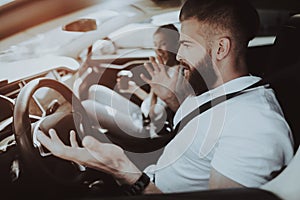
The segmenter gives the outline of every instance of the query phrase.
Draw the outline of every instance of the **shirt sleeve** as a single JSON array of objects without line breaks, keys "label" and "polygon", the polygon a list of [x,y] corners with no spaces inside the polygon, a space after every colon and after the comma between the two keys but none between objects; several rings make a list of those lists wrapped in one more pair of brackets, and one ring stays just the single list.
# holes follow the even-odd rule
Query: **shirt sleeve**
[{"label": "shirt sleeve", "polygon": [[151,181],[154,182],[155,182],[155,169],[156,165],[149,165],[149,166],[145,168],[143,172],[147,174],[150,178]]},{"label": "shirt sleeve", "polygon": [[287,135],[289,135],[289,131],[286,127],[282,119],[276,117],[272,119],[258,112],[253,111],[250,111],[236,116],[231,122],[224,126],[223,132],[215,149],[215,152],[211,164],[213,168],[223,175],[238,183],[247,187],[257,187],[265,183],[273,178],[273,172],[280,171],[285,164],[285,159],[291,159],[292,153],[291,144]]}]

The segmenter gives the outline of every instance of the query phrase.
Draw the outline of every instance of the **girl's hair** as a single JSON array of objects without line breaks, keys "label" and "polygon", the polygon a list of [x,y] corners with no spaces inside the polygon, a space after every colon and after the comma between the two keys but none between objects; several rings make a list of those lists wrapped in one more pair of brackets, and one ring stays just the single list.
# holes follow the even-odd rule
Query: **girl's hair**
[{"label": "girl's hair", "polygon": [[157,34],[162,34],[166,35],[174,41],[174,48],[170,49],[168,53],[169,55],[169,59],[166,64],[166,65],[171,66],[178,64],[178,62],[176,59],[177,52],[179,47],[179,37],[180,35],[178,30],[174,24],[168,24],[160,26],[159,26],[155,32],[154,31],[154,35]]}]

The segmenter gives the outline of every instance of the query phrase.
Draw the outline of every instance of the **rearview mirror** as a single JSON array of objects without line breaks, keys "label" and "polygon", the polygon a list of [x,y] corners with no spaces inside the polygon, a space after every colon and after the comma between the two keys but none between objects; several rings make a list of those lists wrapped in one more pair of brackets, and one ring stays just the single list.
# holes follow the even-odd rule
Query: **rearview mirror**
[{"label": "rearview mirror", "polygon": [[62,30],[66,31],[77,32],[85,32],[92,31],[97,29],[97,24],[95,19],[80,19],[65,25],[62,28]]}]

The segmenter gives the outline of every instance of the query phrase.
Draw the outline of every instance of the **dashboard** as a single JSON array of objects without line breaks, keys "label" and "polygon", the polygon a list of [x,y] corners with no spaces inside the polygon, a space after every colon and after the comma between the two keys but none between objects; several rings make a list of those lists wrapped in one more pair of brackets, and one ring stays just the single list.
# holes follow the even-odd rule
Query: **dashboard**
[{"label": "dashboard", "polygon": [[[78,62],[72,58],[60,56],[47,56],[35,59],[31,59],[4,63],[2,61],[0,67],[2,72],[0,76],[0,141],[13,134],[12,125],[13,110],[16,98],[21,90],[27,83],[36,78],[45,77],[57,80],[63,82],[71,88],[75,78],[76,78],[76,73],[80,66]],[[65,103],[66,101],[60,94],[52,89],[46,88],[41,88],[37,91],[36,91],[30,101],[29,111],[29,115],[32,122],[36,121],[43,117],[52,113],[59,109],[69,109],[69,105]]]},{"label": "dashboard", "polygon": [[[23,87],[30,81],[37,78],[42,77],[46,77],[54,79],[63,82],[71,88],[73,81],[75,72],[79,69],[80,65],[76,60],[68,57],[58,56],[46,56],[41,58],[22,60],[13,62],[1,63],[0,68],[2,72],[0,76],[0,95],[4,96],[8,98],[13,102],[19,93],[22,87]],[[48,100],[47,100],[49,96],[48,92],[53,93],[50,96],[56,95],[48,89],[42,89],[35,93],[31,103],[32,105],[32,114],[40,116],[44,115],[46,111],[45,105],[49,104]]]}]

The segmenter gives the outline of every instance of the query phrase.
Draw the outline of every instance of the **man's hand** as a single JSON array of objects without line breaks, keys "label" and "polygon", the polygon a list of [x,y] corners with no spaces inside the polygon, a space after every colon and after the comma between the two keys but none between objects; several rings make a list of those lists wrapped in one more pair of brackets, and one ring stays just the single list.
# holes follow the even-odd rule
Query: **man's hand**
[{"label": "man's hand", "polygon": [[60,139],[57,135],[55,129],[49,129],[49,136],[51,137],[46,136],[43,132],[39,132],[37,135],[38,140],[54,155],[63,159],[75,162],[79,164],[105,172],[114,176],[115,179],[121,183],[132,184],[141,176],[141,172],[127,157],[124,153],[123,149],[113,144],[102,143],[90,136],[86,136],[82,142],[83,147],[79,147],[76,141],[76,135],[74,131],[70,131],[70,138],[71,146],[66,146]]},{"label": "man's hand", "polygon": [[213,168],[211,168],[210,174],[209,185],[209,189],[215,189],[232,188],[239,188],[244,187],[244,186],[227,177],[220,173],[216,170]]},{"label": "man's hand", "polygon": [[[166,69],[165,65],[162,64],[162,59],[158,58],[159,63],[156,62],[154,57],[150,57],[150,63],[145,63],[144,65],[146,69],[149,73],[151,77],[151,80],[147,78],[142,74],[141,73],[141,78],[147,83],[150,85],[153,92],[164,101],[165,101],[172,110],[175,111],[178,109],[179,105],[179,100],[177,99],[175,91],[179,74],[179,66],[174,67],[171,69],[175,69],[173,77],[170,77],[167,72]],[[151,66],[152,64],[153,68]]]}]

